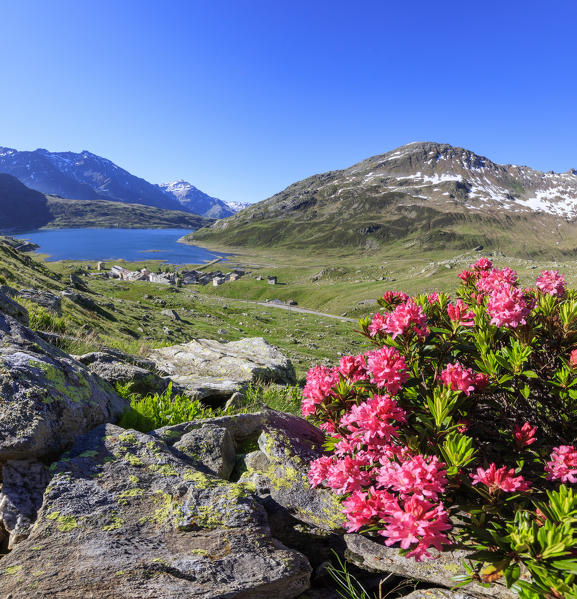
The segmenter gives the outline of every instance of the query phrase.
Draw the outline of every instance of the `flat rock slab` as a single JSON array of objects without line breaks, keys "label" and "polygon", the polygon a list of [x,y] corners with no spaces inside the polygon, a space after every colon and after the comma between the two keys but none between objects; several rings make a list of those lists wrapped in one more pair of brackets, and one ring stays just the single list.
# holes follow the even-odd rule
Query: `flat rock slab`
[{"label": "flat rock slab", "polygon": [[[346,534],[345,539],[347,546],[346,558],[356,565],[364,569],[392,573],[402,577],[415,579],[446,587],[452,587],[456,584],[452,577],[466,573],[461,563],[470,552],[460,551],[442,551],[436,559],[419,562],[400,556],[398,548],[391,548],[358,534]],[[489,588],[483,587],[476,583],[472,583],[463,588],[460,592],[474,597],[504,599],[518,599],[518,595],[497,581]]]},{"label": "flat rock slab", "polygon": [[309,588],[311,567],[303,555],[282,545],[271,537],[265,511],[245,486],[203,474],[175,457],[163,442],[150,436],[104,424],[79,439],[71,451],[57,463],[36,523],[29,537],[1,560],[0,579],[5,596],[30,599],[79,599],[147,599],[164,597],[172,599],[247,599],[293,599]]},{"label": "flat rock slab", "polygon": [[57,455],[71,446],[77,436],[88,431],[101,423],[115,421],[128,406],[128,402],[117,395],[109,385],[66,354],[43,340],[29,329],[11,317],[0,314],[0,464],[13,459],[45,458]]},{"label": "flat rock slab", "polygon": [[177,377],[179,384],[184,384],[189,377],[193,382],[200,377],[208,377],[220,380],[231,380],[240,385],[255,381],[272,382],[284,384],[296,384],[296,376],[292,363],[275,347],[266,342],[263,338],[246,338],[235,342],[223,343],[212,340],[198,339],[187,343],[154,350],[150,356],[160,369],[165,370],[171,377]]},{"label": "flat rock slab", "polygon": [[431,589],[427,589],[417,590],[403,597],[402,599],[476,599],[476,597],[462,590],[458,590],[454,591],[446,589],[433,588]]}]

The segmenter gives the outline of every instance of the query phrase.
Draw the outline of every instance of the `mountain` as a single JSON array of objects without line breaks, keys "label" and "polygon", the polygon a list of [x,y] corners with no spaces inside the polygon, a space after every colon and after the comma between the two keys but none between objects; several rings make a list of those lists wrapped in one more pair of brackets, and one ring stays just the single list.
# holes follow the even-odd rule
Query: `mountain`
[{"label": "mountain", "polygon": [[46,226],[52,228],[76,228],[93,227],[112,228],[120,226],[122,228],[171,228],[194,229],[209,225],[213,220],[198,215],[177,210],[168,210],[140,204],[128,204],[103,200],[92,201],[88,200],[70,200],[48,196],[47,201],[47,206],[50,213],[50,219]]},{"label": "mountain", "polygon": [[181,205],[181,209],[207,217],[220,219],[233,215],[236,211],[231,206],[219,199],[212,197],[201,191],[187,181],[182,180],[178,180],[173,182],[161,184],[157,186],[159,188],[169,196],[175,199]]},{"label": "mountain", "polygon": [[346,169],[315,175],[294,184],[268,199],[250,206],[228,219],[193,233],[192,239],[227,246],[255,246],[297,248],[328,248],[351,247],[363,249],[377,249],[397,241],[423,249],[450,247],[465,249],[481,244],[496,248],[505,246],[525,255],[540,251],[540,238],[564,252],[577,253],[577,171],[571,170],[565,173],[541,172],[525,166],[501,165],[465,149],[432,142],[416,142],[365,160]]},{"label": "mountain", "polygon": [[251,205],[251,203],[245,202],[244,202],[225,201],[224,203],[235,213],[239,212],[239,211],[244,209]]},{"label": "mountain", "polygon": [[0,230],[7,231],[21,231],[40,227],[48,223],[51,218],[51,214],[44,195],[25,186],[15,177],[5,174],[0,174]]},{"label": "mountain", "polygon": [[54,195],[73,200],[105,200],[136,204],[142,204],[164,209],[183,210],[182,206],[175,198],[143,179],[135,176],[106,159],[86,151],[80,153],[66,152],[50,152],[44,149],[38,149],[34,151],[19,151],[9,148],[0,147],[0,173],[7,173],[16,177],[27,186],[45,194]]},{"label": "mountain", "polygon": [[115,227],[120,225],[124,228],[173,228],[196,229],[203,226],[208,226],[212,221],[207,218],[185,212],[157,208],[152,206],[104,200],[70,200],[46,195],[27,187],[12,175],[0,173],[0,232],[14,232],[31,230],[43,227],[55,228],[70,227]]}]

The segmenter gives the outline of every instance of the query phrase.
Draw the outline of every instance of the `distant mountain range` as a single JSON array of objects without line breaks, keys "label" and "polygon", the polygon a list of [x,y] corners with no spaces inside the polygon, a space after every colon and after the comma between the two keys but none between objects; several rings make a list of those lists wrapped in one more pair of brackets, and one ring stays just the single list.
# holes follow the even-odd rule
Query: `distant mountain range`
[{"label": "distant mountain range", "polygon": [[86,151],[80,153],[68,152],[53,152],[43,149],[31,151],[20,151],[0,146],[0,173],[10,174],[20,180],[26,186],[47,195],[55,195],[65,199],[91,201],[105,200],[125,203],[146,205],[162,209],[182,211],[212,218],[222,218],[232,215],[237,211],[235,206],[208,195],[182,180],[169,184],[155,185],[126,171],[109,160]]},{"label": "distant mountain range", "polygon": [[239,203],[229,203],[210,196],[201,191],[191,184],[183,180],[178,180],[173,182],[158,185],[164,192],[177,200],[184,210],[211,218],[221,219],[231,216],[248,205]]},{"label": "distant mountain range", "polygon": [[59,228],[66,227],[113,227],[134,228],[180,228],[193,230],[211,223],[211,219],[178,210],[168,210],[141,204],[128,204],[115,201],[101,200],[72,200],[49,196],[27,187],[14,176],[0,173],[0,229],[3,233],[12,232],[20,232],[45,227]]},{"label": "distant mountain range", "polygon": [[365,160],[346,169],[312,176],[294,184],[268,199],[250,206],[230,218],[194,233],[191,238],[229,246],[274,246],[290,248],[355,247],[365,249],[376,249],[397,241],[423,249],[444,247],[469,248],[479,244],[512,248],[519,254],[528,254],[540,251],[541,236],[547,246],[555,246],[561,251],[577,254],[577,171],[573,169],[565,173],[541,172],[526,166],[501,165],[465,149],[432,142],[416,142]]}]

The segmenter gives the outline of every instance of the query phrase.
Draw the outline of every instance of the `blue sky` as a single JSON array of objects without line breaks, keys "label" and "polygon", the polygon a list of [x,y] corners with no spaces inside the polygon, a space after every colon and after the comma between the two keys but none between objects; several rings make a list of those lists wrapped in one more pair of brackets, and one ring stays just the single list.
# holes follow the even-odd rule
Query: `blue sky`
[{"label": "blue sky", "polygon": [[564,171],[577,165],[577,4],[574,0],[475,2],[458,1],[226,0],[22,0],[2,1],[0,21],[0,145],[21,149],[90,150],[155,183],[183,177],[211,195],[234,201],[258,201],[311,174],[345,167],[413,140],[432,140],[463,146],[499,162],[526,164],[542,170]]}]

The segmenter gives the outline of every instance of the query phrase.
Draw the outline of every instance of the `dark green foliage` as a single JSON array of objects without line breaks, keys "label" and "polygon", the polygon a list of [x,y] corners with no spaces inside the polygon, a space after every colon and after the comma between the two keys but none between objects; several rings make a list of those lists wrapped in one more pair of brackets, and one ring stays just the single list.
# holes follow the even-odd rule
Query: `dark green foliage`
[{"label": "dark green foliage", "polygon": [[140,431],[146,433],[161,427],[199,419],[211,418],[221,415],[219,411],[215,411],[202,405],[198,400],[182,395],[173,395],[171,382],[164,393],[144,396],[130,392],[130,383],[123,385],[118,384],[116,388],[119,395],[130,400],[130,407],[123,415],[119,423],[121,427]]}]

